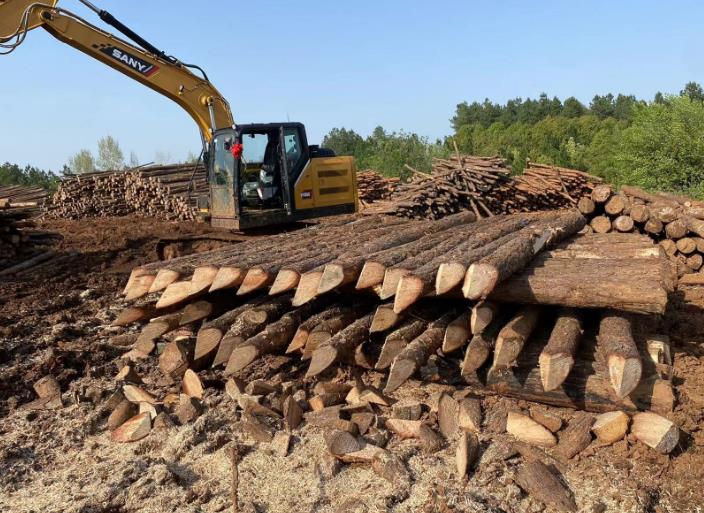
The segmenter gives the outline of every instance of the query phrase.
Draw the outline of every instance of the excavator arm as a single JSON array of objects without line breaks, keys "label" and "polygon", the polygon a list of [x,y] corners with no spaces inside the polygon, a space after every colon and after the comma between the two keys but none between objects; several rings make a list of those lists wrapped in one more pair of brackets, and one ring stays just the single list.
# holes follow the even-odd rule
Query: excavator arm
[{"label": "excavator arm", "polygon": [[157,49],[122,24],[105,11],[99,10],[86,1],[80,0],[97,13],[104,20],[135,41],[139,46],[127,42],[93,25],[67,10],[57,7],[58,0],[50,0],[43,3],[30,0],[0,0],[0,53],[9,53],[22,43],[30,30],[40,26],[56,38],[152,89],[177,103],[194,119],[200,130],[205,144],[211,141],[215,130],[234,126],[234,120],[228,103],[205,76],[201,77],[190,70],[196,66],[185,64]]}]

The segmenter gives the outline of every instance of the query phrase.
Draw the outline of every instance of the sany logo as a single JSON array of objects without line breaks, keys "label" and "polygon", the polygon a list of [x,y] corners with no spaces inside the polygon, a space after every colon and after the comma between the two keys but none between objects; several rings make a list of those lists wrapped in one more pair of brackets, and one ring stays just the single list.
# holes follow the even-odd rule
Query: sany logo
[{"label": "sany logo", "polygon": [[100,51],[116,60],[117,60],[133,69],[143,75],[148,77],[155,73],[159,69],[157,65],[153,65],[118,48],[113,46],[106,46],[108,47],[101,48]]}]

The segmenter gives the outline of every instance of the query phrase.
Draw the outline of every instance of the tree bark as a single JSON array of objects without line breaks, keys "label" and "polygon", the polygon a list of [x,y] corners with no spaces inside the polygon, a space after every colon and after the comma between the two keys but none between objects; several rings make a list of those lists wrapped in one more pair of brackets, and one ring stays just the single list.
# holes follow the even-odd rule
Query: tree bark
[{"label": "tree bark", "polygon": [[562,308],[558,315],[548,343],[540,354],[539,360],[540,372],[544,390],[551,391],[562,385],[574,365],[574,358],[582,333],[582,321],[579,312],[572,308]]}]

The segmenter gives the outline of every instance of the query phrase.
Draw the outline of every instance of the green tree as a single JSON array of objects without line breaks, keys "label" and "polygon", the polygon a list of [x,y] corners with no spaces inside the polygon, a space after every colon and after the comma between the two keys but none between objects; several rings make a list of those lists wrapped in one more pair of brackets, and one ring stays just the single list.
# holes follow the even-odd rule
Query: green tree
[{"label": "green tree", "polygon": [[656,103],[635,106],[632,124],[623,131],[616,160],[619,173],[613,178],[617,184],[629,183],[655,190],[675,191],[689,193],[700,197],[704,195],[704,103],[687,95],[669,97],[664,104]]},{"label": "green tree", "polygon": [[125,165],[124,160],[124,155],[118,143],[112,136],[108,135],[98,140],[98,157],[96,162],[98,169],[103,171],[110,170],[117,170],[124,169]]},{"label": "green tree", "polygon": [[55,190],[59,181],[59,177],[54,172],[42,170],[29,165],[22,168],[16,164],[6,162],[0,165],[0,185],[16,185],[39,186],[51,191]]},{"label": "green tree", "polygon": [[73,174],[81,174],[90,173],[96,171],[95,159],[90,151],[86,149],[82,149],[70,158],[68,163],[68,167]]},{"label": "green tree", "polygon": [[353,130],[348,130],[344,128],[334,128],[323,138],[322,147],[333,150],[337,155],[346,156],[354,155],[360,157],[364,144],[364,139],[357,133]]},{"label": "green tree", "polygon": [[700,84],[696,82],[688,82],[680,93],[681,96],[686,96],[693,100],[698,101],[704,101],[704,90]]}]

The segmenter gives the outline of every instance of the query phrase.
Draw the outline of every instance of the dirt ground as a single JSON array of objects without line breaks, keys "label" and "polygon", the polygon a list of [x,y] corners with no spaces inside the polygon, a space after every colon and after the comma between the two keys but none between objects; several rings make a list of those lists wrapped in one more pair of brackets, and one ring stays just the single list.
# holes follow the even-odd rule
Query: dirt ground
[{"label": "dirt ground", "polygon": [[[113,328],[109,324],[124,305],[117,296],[133,266],[153,260],[157,237],[208,232],[203,224],[171,223],[129,218],[74,222],[52,220],[44,228],[64,235],[58,247],[64,256],[22,277],[0,282],[0,512],[205,512],[232,511],[230,447],[238,448],[239,502],[241,511],[277,512],[530,512],[551,511],[521,491],[513,479],[524,459],[503,431],[507,411],[530,408],[532,404],[495,397],[483,398],[484,418],[480,461],[469,479],[461,482],[455,477],[454,443],[433,454],[423,452],[416,441],[391,439],[386,447],[403,459],[412,477],[409,489],[398,489],[363,464],[339,465],[330,460],[319,428],[307,425],[294,431],[288,456],[279,456],[270,443],[256,443],[243,428],[239,412],[223,391],[224,383],[206,381],[205,412],[193,423],[156,430],[139,442],[121,445],[112,441],[104,425],[108,414],[104,401],[114,390],[120,356],[130,348],[113,343],[115,336],[138,328]],[[573,492],[581,512],[699,512],[704,504],[704,423],[704,337],[697,338],[684,316],[675,318],[672,333],[687,333],[686,338],[674,336],[677,407],[671,417],[683,431],[680,444],[668,458],[629,438],[607,448],[593,444],[571,461],[559,461],[538,450],[540,457],[555,467]],[[63,409],[33,411],[22,407],[36,398],[31,384],[51,373],[62,386]],[[394,394],[425,400],[442,386],[411,381]],[[285,358],[272,356],[266,365],[257,366],[253,377],[272,379],[282,366],[288,365]],[[572,410],[550,408],[567,423],[575,414]],[[371,373],[365,378],[373,382],[382,376]]]}]

